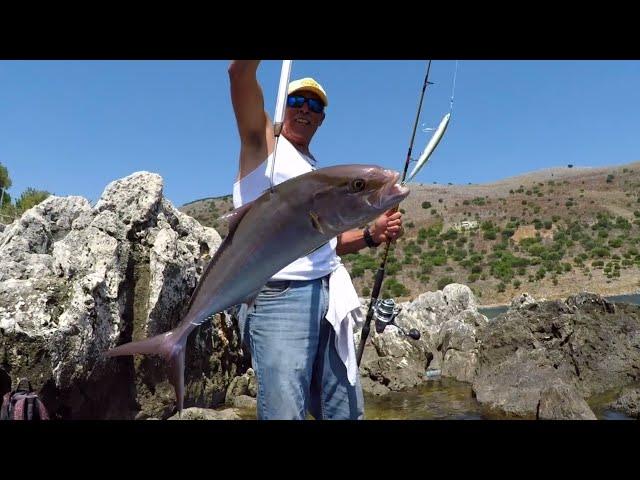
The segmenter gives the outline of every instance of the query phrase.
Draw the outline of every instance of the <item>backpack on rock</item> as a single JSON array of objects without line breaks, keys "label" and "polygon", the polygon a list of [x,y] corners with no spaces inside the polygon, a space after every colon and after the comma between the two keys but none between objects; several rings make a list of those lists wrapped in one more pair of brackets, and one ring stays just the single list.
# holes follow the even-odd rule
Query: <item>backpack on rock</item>
[{"label": "backpack on rock", "polygon": [[49,415],[46,408],[36,393],[32,391],[31,385],[28,379],[21,379],[14,391],[9,392],[4,395],[0,409],[0,420],[49,420]]}]

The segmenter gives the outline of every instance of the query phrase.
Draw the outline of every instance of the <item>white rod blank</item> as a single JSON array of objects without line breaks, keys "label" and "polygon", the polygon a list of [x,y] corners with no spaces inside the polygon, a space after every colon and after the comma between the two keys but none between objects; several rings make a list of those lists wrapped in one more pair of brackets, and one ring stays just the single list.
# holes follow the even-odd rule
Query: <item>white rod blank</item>
[{"label": "white rod blank", "polygon": [[[277,125],[282,124],[284,117],[285,106],[290,76],[292,60],[283,60],[278,93],[276,103],[276,108],[274,118],[274,124]],[[280,132],[278,130],[275,135],[278,136]]]}]

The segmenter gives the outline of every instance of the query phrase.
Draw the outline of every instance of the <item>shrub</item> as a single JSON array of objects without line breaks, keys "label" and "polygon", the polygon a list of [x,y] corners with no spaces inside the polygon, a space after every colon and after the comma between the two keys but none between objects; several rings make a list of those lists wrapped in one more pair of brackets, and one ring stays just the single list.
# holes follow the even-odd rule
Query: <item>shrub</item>
[{"label": "shrub", "polygon": [[453,279],[452,278],[447,276],[448,277],[443,277],[438,280],[437,285],[438,290],[442,290],[443,288],[449,284],[454,283],[455,283]]},{"label": "shrub", "polygon": [[[37,190],[32,188],[27,188],[22,194],[19,199],[16,200],[16,206],[18,213],[22,213],[38,204],[43,201],[52,194],[46,191]],[[5,198],[7,195],[5,192]]]}]

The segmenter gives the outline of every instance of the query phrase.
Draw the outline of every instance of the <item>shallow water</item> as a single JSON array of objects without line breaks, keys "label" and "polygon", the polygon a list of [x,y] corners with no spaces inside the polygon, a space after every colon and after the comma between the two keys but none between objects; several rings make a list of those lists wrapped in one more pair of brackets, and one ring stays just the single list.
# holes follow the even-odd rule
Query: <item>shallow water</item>
[{"label": "shallow water", "polygon": [[[620,295],[605,297],[604,298],[614,303],[626,303],[636,305],[640,305],[640,294],[626,294],[624,295]],[[481,314],[485,315],[487,318],[492,319],[505,312],[508,310],[508,305],[499,305],[501,306],[487,307],[479,307],[478,310]]]},{"label": "shallow water", "polygon": [[[377,396],[365,392],[365,420],[496,420],[509,418],[497,413],[491,413],[473,398],[471,385],[466,383],[447,378],[440,378],[434,379],[426,379],[424,384],[412,390],[401,392],[392,392],[383,396]],[[620,390],[613,390],[593,396],[587,401],[598,420],[633,420],[633,418],[619,412],[610,409],[606,406],[618,397]],[[256,411],[251,409],[241,409],[237,412],[243,420],[256,420]]]},{"label": "shallow water", "polygon": [[[598,419],[603,420],[632,420],[635,419],[621,412],[609,409],[607,405],[616,400],[619,396],[622,390],[623,389],[615,389],[592,396],[587,402]],[[640,387],[640,385],[633,385],[637,387]]]},{"label": "shallow water", "polygon": [[[376,396],[365,392],[365,420],[438,420],[442,419],[477,420],[485,418],[480,414],[481,405],[472,397],[471,385],[456,380],[444,378],[426,380],[422,386],[405,392],[392,392],[383,396]],[[256,410],[242,409],[237,412],[244,419],[256,419]]]},{"label": "shallow water", "polygon": [[[466,383],[447,378],[425,379],[424,384],[414,389],[403,392],[392,392],[383,396],[377,396],[365,393],[365,419],[370,420],[471,420],[494,419],[500,418],[490,414],[473,397],[471,385]],[[599,420],[631,420],[634,419],[620,412],[611,410],[606,406],[617,398],[619,390],[602,393],[594,396],[587,401],[589,405]],[[628,303],[640,305],[640,294],[605,297],[610,301],[618,303]],[[508,309],[507,305],[487,308],[479,308],[480,312],[489,318],[494,318]],[[243,410],[239,412],[243,419],[256,419],[255,411]]]},{"label": "shallow water", "polygon": [[640,305],[640,294],[628,294],[624,295],[619,295],[608,297],[604,297],[608,300],[615,303],[625,303],[637,305]]},{"label": "shallow water", "polygon": [[365,420],[438,420],[442,419],[453,420],[477,420],[485,418],[481,415],[481,405],[473,398],[471,385],[446,378],[432,380],[426,380],[423,385],[412,390],[404,392],[392,392],[383,396],[376,396],[365,393]]}]

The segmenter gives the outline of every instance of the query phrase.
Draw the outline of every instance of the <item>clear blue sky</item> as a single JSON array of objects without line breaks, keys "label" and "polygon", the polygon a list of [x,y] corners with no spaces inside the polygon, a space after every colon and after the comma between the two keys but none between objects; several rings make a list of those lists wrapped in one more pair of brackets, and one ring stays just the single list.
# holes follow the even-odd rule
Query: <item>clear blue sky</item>
[{"label": "clear blue sky", "polygon": [[[59,195],[81,195],[95,202],[109,182],[141,170],[156,172],[164,178],[165,196],[177,206],[199,198],[229,194],[236,174],[239,143],[229,95],[228,61],[0,61],[0,163],[7,167],[14,186],[8,191],[15,199],[29,186]],[[428,164],[415,180],[422,183],[484,183],[526,172],[557,166],[596,166],[622,164],[640,160],[640,61],[459,61],[453,117],[444,138]],[[323,166],[347,163],[373,163],[399,170],[403,167],[427,61],[366,61],[294,60],[292,78],[313,76],[325,87],[330,101],[326,119],[312,143],[312,150]],[[427,89],[420,125],[435,127],[449,108],[455,61],[433,60],[430,79],[436,83]],[[281,61],[263,60],[258,72],[270,116],[274,113]],[[416,158],[432,134],[418,130],[414,152]]]}]

